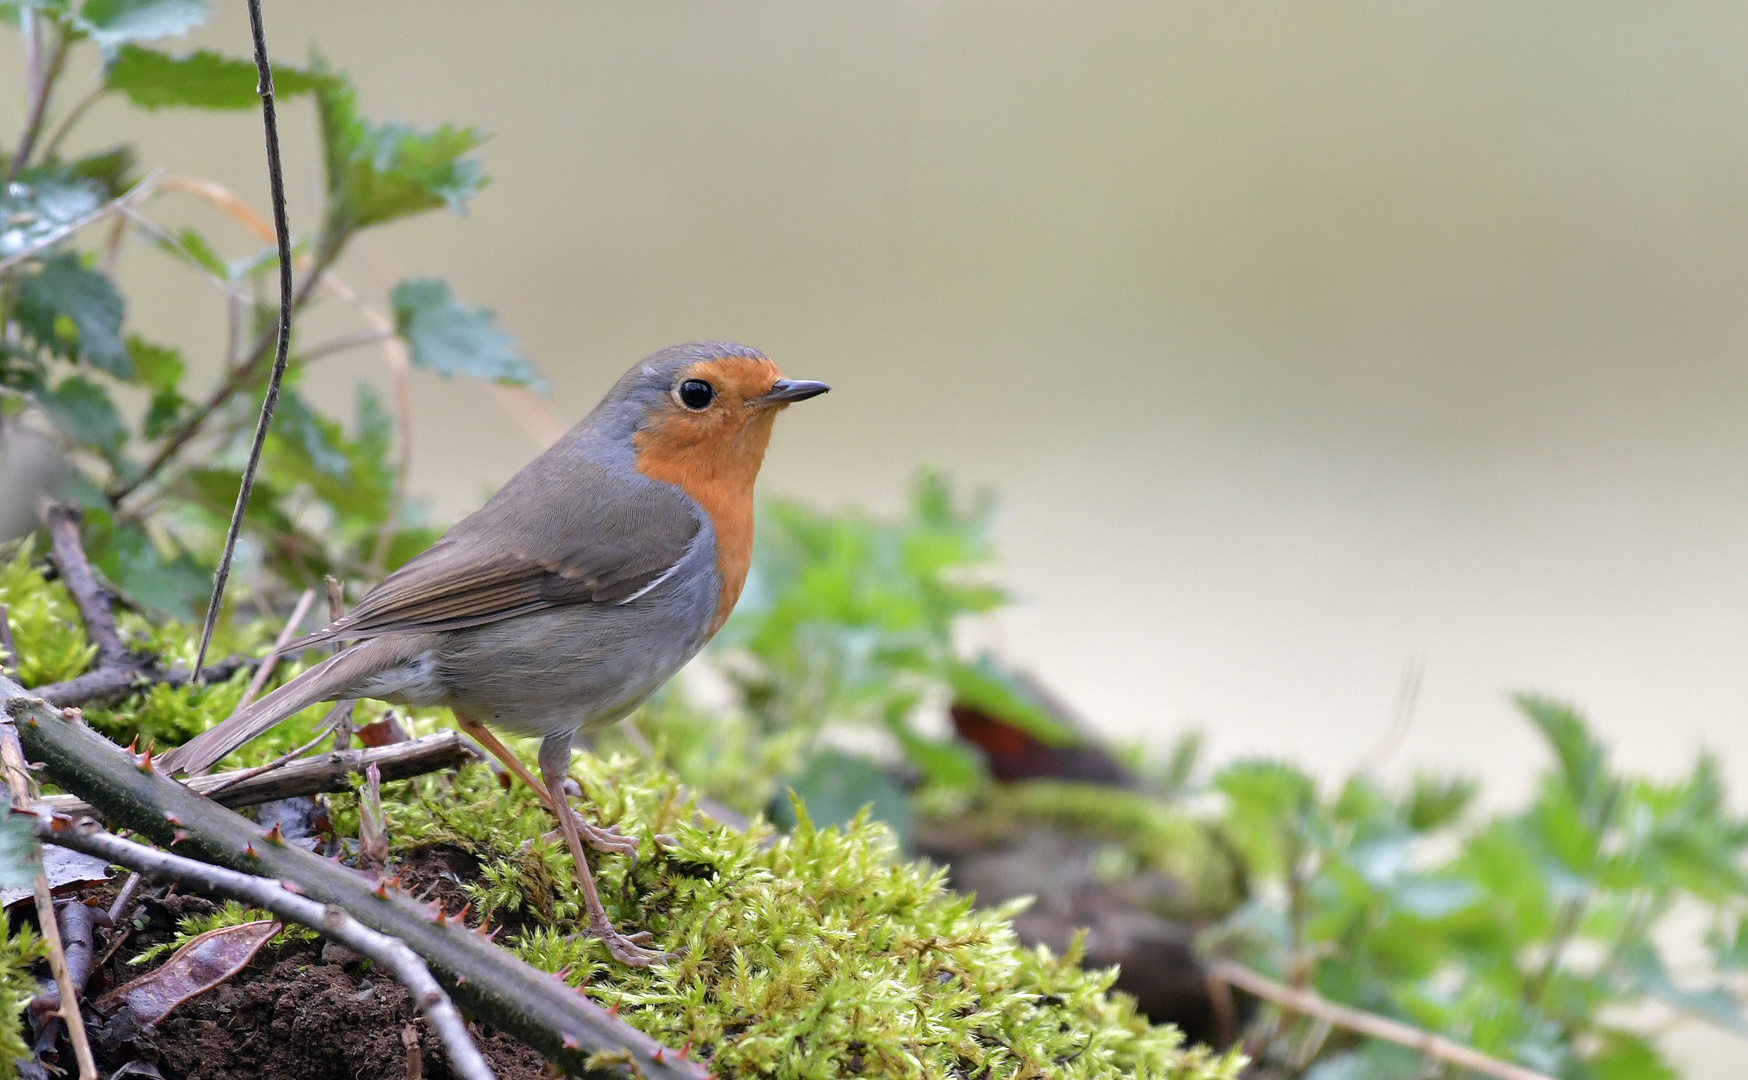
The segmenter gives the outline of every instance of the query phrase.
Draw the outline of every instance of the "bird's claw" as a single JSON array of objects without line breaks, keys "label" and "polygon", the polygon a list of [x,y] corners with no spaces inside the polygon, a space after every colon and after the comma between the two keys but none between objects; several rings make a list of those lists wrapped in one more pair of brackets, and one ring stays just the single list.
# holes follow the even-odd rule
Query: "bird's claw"
[{"label": "bird's claw", "polygon": [[636,967],[645,967],[678,959],[681,954],[646,947],[644,943],[653,940],[653,934],[647,930],[628,935],[620,933],[605,920],[592,920],[588,933],[601,940],[613,958],[626,965]]}]

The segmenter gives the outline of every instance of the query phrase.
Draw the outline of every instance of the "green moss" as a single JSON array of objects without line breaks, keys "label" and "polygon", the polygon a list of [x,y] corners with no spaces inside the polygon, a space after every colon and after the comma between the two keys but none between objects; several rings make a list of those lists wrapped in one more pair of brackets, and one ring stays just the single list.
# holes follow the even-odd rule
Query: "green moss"
[{"label": "green moss", "polygon": [[0,937],[0,1080],[12,1080],[17,1076],[16,1061],[29,1057],[29,1048],[24,1031],[24,1007],[37,990],[37,982],[32,973],[32,966],[46,955],[42,940],[27,928]]},{"label": "green moss", "polygon": [[[568,969],[567,980],[641,1029],[709,1060],[719,1076],[835,1077],[855,1074],[918,1077],[1143,1077],[1205,1080],[1236,1075],[1237,1061],[1183,1048],[1175,1029],[1151,1026],[1123,995],[1109,993],[1115,972],[1082,970],[1077,955],[1060,956],[1019,946],[1005,910],[981,910],[943,888],[941,872],[897,860],[885,826],[860,818],[845,829],[815,829],[799,806],[800,825],[790,837],[776,837],[762,820],[744,834],[697,816],[671,774],[621,757],[606,761],[579,753],[572,768],[587,797],[578,803],[598,820],[644,840],[638,865],[618,856],[597,858],[598,878],[612,918],[625,930],[649,930],[662,948],[684,950],[680,960],[642,971],[608,961],[599,941],[578,934],[580,907],[562,845],[540,839],[552,821],[521,787],[505,793],[486,768],[412,782],[419,797],[385,800],[398,853],[441,842],[459,845],[483,860],[484,876],[469,887],[476,907],[512,927],[498,940],[546,970]],[[664,849],[650,839],[660,832],[672,838]]]},{"label": "green moss", "polygon": [[96,646],[87,642],[76,607],[61,582],[46,580],[39,566],[34,564],[34,536],[0,548],[0,557],[6,560],[0,568],[0,605],[4,605],[17,656],[6,661],[16,668],[16,680],[27,688],[62,681],[83,673],[96,654]]}]

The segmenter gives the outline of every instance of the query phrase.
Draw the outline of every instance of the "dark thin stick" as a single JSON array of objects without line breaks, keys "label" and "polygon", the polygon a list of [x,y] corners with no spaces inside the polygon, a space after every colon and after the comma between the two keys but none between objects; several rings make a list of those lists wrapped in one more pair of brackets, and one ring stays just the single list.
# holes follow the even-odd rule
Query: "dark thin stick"
[{"label": "dark thin stick", "polygon": [[340,908],[298,895],[279,881],[239,873],[125,841],[86,822],[75,824],[44,811],[35,816],[40,839],[106,859],[155,879],[173,881],[203,893],[229,897],[267,909],[277,916],[306,925],[390,971],[409,991],[415,1003],[443,1041],[455,1073],[470,1080],[491,1080],[493,1073],[468,1031],[466,1021],[431,973],[424,961],[401,940],[369,929]]},{"label": "dark thin stick", "polygon": [[222,601],[236,545],[287,364],[293,301],[292,262],[270,60],[268,59],[260,0],[249,0],[248,5],[258,78],[257,91],[262,101],[271,198],[278,250],[280,301],[275,355],[256,430],[221,557],[195,663],[194,678],[198,681]]}]

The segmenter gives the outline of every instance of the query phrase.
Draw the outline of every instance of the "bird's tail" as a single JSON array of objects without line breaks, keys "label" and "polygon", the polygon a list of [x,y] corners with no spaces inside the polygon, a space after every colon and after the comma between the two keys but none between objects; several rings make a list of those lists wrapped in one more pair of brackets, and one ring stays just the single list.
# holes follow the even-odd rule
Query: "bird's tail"
[{"label": "bird's tail", "polygon": [[382,654],[399,651],[380,648],[385,642],[378,639],[353,645],[306,670],[292,680],[164,755],[161,764],[169,772],[183,771],[192,775],[203,771],[239,747],[312,704],[351,696],[346,689],[401,660],[398,656]]}]

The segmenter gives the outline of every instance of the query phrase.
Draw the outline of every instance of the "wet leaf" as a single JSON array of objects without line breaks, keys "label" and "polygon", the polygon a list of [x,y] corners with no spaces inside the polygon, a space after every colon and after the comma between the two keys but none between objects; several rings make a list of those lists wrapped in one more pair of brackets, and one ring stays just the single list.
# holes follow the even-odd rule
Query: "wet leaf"
[{"label": "wet leaf", "polygon": [[85,0],[74,23],[107,51],[129,41],[150,40],[182,35],[206,22],[210,12],[208,0]]},{"label": "wet leaf", "polygon": [[[53,845],[43,848],[42,867],[52,892],[75,890],[110,879],[109,865],[102,860]],[[7,887],[0,891],[0,906],[7,908],[32,898],[33,890],[31,883],[37,866],[33,861],[25,867],[21,878],[5,878]],[[29,818],[15,815],[8,815],[0,829],[10,829],[12,822],[22,822],[25,832],[31,836],[31,844],[35,842]],[[0,856],[0,864],[17,865],[13,860],[16,849],[9,839],[0,842],[5,850]]]},{"label": "wet leaf", "polygon": [[143,1026],[157,1024],[179,1004],[220,985],[245,967],[255,955],[282,927],[278,921],[258,921],[209,931],[190,941],[161,966],[105,995],[94,1003],[99,1010],[111,1011],[123,1004],[130,1006],[136,1020]]}]

